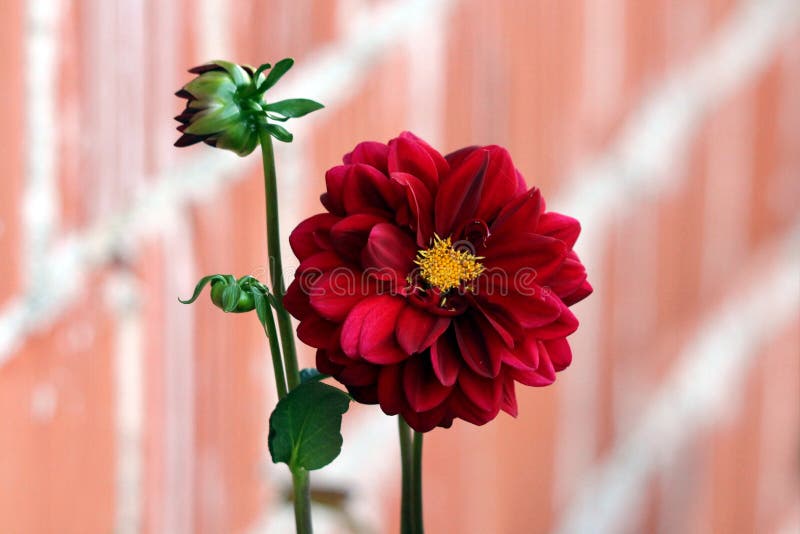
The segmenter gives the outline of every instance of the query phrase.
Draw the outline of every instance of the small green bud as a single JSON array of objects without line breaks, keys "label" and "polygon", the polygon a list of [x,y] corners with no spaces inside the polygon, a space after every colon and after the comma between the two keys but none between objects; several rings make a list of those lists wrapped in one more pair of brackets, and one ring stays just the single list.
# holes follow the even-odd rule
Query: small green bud
[{"label": "small green bud", "polygon": [[179,147],[188,146],[203,142],[214,147],[230,150],[241,156],[249,155],[259,145],[259,133],[264,130],[277,139],[286,142],[291,142],[293,136],[286,129],[268,121],[284,122],[290,118],[299,117],[323,107],[320,103],[304,99],[291,99],[268,105],[263,96],[293,65],[293,60],[287,58],[278,62],[267,75],[270,64],[263,64],[256,70],[249,66],[219,60],[188,70],[197,76],[175,94],[187,100],[185,110],[174,118],[182,124],[176,129],[183,134],[174,145]]},{"label": "small green bud", "polygon": [[224,311],[231,313],[244,313],[256,309],[256,293],[265,298],[269,295],[267,288],[252,276],[245,276],[237,280],[231,275],[217,275],[204,276],[197,284],[191,299],[179,301],[185,304],[191,304],[197,299],[205,286],[210,283],[211,287],[210,296],[213,304]]}]

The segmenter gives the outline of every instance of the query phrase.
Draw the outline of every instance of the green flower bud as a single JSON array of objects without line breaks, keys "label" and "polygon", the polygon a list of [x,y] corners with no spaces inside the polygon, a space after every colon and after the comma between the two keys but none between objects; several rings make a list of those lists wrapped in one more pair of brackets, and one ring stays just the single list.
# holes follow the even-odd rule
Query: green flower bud
[{"label": "green flower bud", "polygon": [[230,150],[241,156],[249,155],[259,144],[258,127],[265,122],[261,105],[263,95],[256,94],[258,84],[266,79],[260,72],[257,77],[251,67],[238,65],[225,61],[215,61],[189,70],[189,72],[198,75],[175,94],[187,100],[186,107],[182,113],[174,118],[182,124],[176,129],[183,134],[174,145],[180,147],[189,146],[202,141],[211,146]]},{"label": "green flower bud", "polygon": [[186,304],[191,304],[197,299],[206,285],[211,284],[210,298],[213,304],[224,311],[231,313],[242,313],[251,311],[256,308],[256,294],[266,299],[268,295],[268,289],[255,278],[250,276],[245,276],[237,280],[231,275],[223,275],[217,274],[204,277],[198,282],[191,298],[180,302]]},{"label": "green flower bud", "polygon": [[187,100],[185,110],[174,118],[182,124],[176,129],[183,134],[174,145],[181,147],[203,142],[214,147],[230,150],[241,156],[249,155],[259,144],[259,132],[263,130],[281,141],[290,142],[293,136],[280,125],[269,123],[268,119],[283,122],[290,118],[299,117],[323,107],[320,103],[305,99],[293,99],[267,104],[263,95],[293,66],[293,60],[288,58],[278,62],[267,75],[263,74],[271,67],[268,63],[255,70],[249,66],[219,60],[188,70],[197,76],[177,92],[176,96]]}]

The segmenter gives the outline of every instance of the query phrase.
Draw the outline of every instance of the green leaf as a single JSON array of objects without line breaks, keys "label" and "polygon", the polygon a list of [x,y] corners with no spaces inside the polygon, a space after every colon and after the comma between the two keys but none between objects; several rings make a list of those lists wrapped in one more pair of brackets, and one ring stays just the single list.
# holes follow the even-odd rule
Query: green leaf
[{"label": "green leaf", "polygon": [[323,380],[331,376],[320,373],[316,368],[305,368],[300,371],[300,377],[301,383],[305,383],[316,382]]},{"label": "green leaf", "polygon": [[264,92],[275,85],[279,80],[288,70],[292,68],[294,61],[292,58],[286,58],[277,62],[270,71],[264,83],[259,88],[259,92],[263,93]]},{"label": "green leaf", "polygon": [[287,142],[291,142],[294,136],[287,130],[283,127],[279,125],[270,123],[270,124],[265,125],[266,130],[270,133],[270,135],[280,141]]},{"label": "green leaf", "polygon": [[236,284],[234,283],[226,286],[222,294],[222,298],[223,310],[226,312],[232,312],[236,310],[241,293],[241,288]]},{"label": "green leaf", "polygon": [[267,104],[266,111],[278,113],[286,117],[291,118],[301,117],[314,111],[324,108],[322,104],[309,99],[289,99]]},{"label": "green leaf", "polygon": [[196,301],[199,296],[206,285],[210,282],[217,280],[225,280],[221,275],[216,274],[214,275],[209,275],[204,277],[198,282],[196,286],[193,294],[191,298],[186,300],[177,299],[183,304],[190,304]]},{"label": "green leaf", "polygon": [[292,471],[299,469],[313,470],[320,469],[334,460],[340,453],[343,440],[340,432],[343,414],[348,410],[350,398],[346,393],[336,388],[320,382],[311,382],[300,385],[279,401],[271,416],[268,443],[271,456],[274,463],[287,463]]}]

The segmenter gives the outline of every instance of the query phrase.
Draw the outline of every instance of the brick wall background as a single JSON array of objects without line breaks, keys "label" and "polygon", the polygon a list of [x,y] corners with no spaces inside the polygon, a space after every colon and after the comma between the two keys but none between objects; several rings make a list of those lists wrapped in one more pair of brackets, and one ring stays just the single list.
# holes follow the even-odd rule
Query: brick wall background
[{"label": "brick wall background", "polygon": [[[478,428],[461,423],[428,436],[425,455],[426,520],[430,533],[780,533],[800,530],[800,4],[794,0],[133,0],[7,0],[0,4],[3,133],[0,149],[0,532],[12,534],[175,533],[288,533],[292,528],[285,471],[269,463],[266,448],[267,416],[275,401],[265,342],[255,317],[223,315],[206,302],[187,308],[177,303],[206,272],[264,273],[263,202],[257,156],[244,159],[201,148],[177,151],[172,119],[182,104],[171,94],[187,80],[186,68],[216,57],[256,64],[292,55],[299,64],[278,88],[280,94],[316,98],[328,108],[294,125],[296,142],[277,148],[284,234],[318,207],[324,172],[360,139],[385,140],[409,128],[445,151],[476,142],[506,145],[529,183],[539,185],[552,208],[578,216],[585,230],[577,246],[597,291],[576,309],[583,326],[573,338],[575,361],[552,388],[519,390],[520,415]],[[317,491],[339,504],[315,508],[318,532],[397,532],[399,472],[394,420],[361,406],[346,417],[344,455],[313,478]]]}]

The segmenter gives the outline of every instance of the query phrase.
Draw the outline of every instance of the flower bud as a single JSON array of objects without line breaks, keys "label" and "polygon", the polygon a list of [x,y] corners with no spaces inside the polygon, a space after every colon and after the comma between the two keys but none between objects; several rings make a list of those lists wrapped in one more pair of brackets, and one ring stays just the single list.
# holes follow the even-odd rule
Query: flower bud
[{"label": "flower bud", "polygon": [[[249,155],[260,142],[260,132],[265,132],[282,142],[291,142],[293,135],[282,126],[271,121],[284,122],[291,118],[300,117],[324,107],[319,103],[306,99],[291,99],[267,104],[263,95],[293,66],[292,58],[286,58],[271,66],[267,64],[262,65],[256,70],[249,66],[219,60],[188,70],[197,76],[177,92],[176,96],[187,100],[185,110],[174,118],[182,124],[176,129],[183,134],[176,142],[174,146],[183,147],[202,142],[214,147],[230,150],[241,156]],[[269,75],[264,73],[271,68]]]},{"label": "flower bud", "polygon": [[227,61],[216,61],[189,70],[189,72],[198,75],[175,94],[187,100],[185,111],[174,118],[182,124],[176,129],[183,134],[174,145],[180,147],[189,146],[202,141],[211,146],[230,150],[241,156],[246,156],[254,150],[259,142],[258,129],[260,122],[264,122],[264,113],[261,107],[262,95],[257,94],[257,83],[264,80],[264,76],[260,72],[256,77],[251,67],[238,65]]},{"label": "flower bud", "polygon": [[244,313],[256,309],[256,292],[263,298],[269,294],[267,288],[252,276],[245,276],[237,280],[231,275],[223,275],[217,274],[204,277],[198,282],[191,299],[179,301],[185,304],[191,304],[197,299],[205,286],[210,283],[211,287],[210,296],[213,304],[224,311],[231,313]]}]

